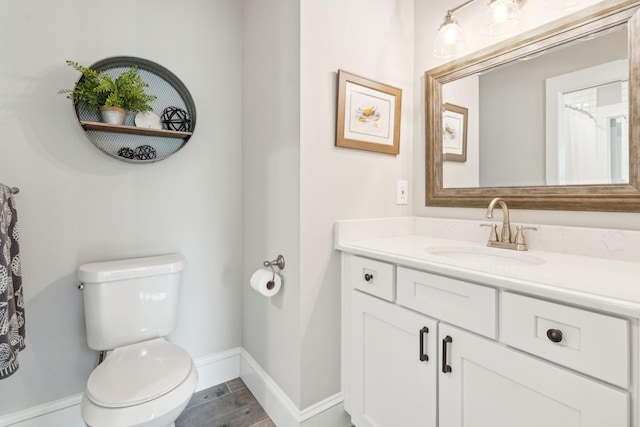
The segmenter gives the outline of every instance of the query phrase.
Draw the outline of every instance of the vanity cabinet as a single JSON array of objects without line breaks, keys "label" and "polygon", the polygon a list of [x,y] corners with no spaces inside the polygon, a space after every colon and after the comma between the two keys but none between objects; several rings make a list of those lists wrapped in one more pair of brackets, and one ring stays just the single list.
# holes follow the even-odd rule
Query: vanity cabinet
[{"label": "vanity cabinet", "polygon": [[432,316],[440,320],[448,322],[491,338],[496,338],[497,318],[497,289],[470,283],[439,275],[407,268],[397,267],[397,303],[406,307]]},{"label": "vanity cabinet", "polygon": [[352,294],[352,388],[353,392],[352,411],[352,422],[358,427],[437,426],[436,414],[437,406],[436,386],[437,382],[437,322],[425,316],[390,303],[354,290]]},{"label": "vanity cabinet", "polygon": [[[511,292],[495,287],[343,253],[343,357],[345,405],[356,427],[438,426],[443,427],[630,427],[633,409],[630,398],[636,387],[629,381],[632,376],[630,338],[632,328],[629,320]],[[387,289],[381,297],[380,287]]]},{"label": "vanity cabinet", "polygon": [[442,362],[448,372],[440,372],[439,383],[439,425],[445,427],[542,427],[629,427],[629,396],[627,392],[592,380],[580,375],[458,328],[442,323],[438,326],[441,342],[450,341],[446,345],[446,358]]},{"label": "vanity cabinet", "polygon": [[509,345],[535,355],[600,379],[622,388],[628,388],[630,375],[630,348],[629,337],[631,333],[628,320],[569,306],[520,295],[509,292],[503,292],[501,300],[501,340]]}]

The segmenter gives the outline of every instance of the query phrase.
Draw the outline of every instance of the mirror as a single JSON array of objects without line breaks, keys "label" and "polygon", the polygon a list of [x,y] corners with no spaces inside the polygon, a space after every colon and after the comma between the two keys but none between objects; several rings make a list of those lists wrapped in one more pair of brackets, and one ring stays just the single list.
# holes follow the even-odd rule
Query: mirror
[{"label": "mirror", "polygon": [[425,75],[426,97],[427,206],[485,207],[491,198],[499,196],[507,199],[511,207],[519,208],[640,212],[640,189],[637,136],[640,130],[634,127],[638,109],[635,94],[640,71],[637,52],[640,48],[633,40],[638,36],[637,2],[627,2],[614,7],[594,6],[461,59],[430,70]]}]

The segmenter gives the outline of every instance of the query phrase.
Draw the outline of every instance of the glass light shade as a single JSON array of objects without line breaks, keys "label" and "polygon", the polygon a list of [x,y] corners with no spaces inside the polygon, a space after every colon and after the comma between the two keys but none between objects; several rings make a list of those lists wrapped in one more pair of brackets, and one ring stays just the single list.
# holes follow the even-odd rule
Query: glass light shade
[{"label": "glass light shade", "polygon": [[490,4],[484,16],[481,31],[483,35],[490,37],[502,37],[514,33],[520,28],[521,22],[520,8],[514,0],[493,0]]},{"label": "glass light shade", "polygon": [[466,50],[466,40],[463,32],[459,25],[455,21],[451,21],[442,25],[438,32],[434,45],[433,55],[437,57],[454,57],[460,54]]}]

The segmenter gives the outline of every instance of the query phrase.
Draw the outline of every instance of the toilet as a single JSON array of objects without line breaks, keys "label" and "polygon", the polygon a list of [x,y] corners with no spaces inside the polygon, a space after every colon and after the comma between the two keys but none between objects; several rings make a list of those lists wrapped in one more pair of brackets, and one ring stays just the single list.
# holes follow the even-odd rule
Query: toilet
[{"label": "toilet", "polygon": [[84,421],[89,427],[171,427],[187,405],[198,383],[198,372],[187,350],[164,339],[175,328],[181,272],[185,265],[185,259],[180,253],[159,256],[91,263],[80,266],[77,273],[83,294],[88,345],[92,349],[105,352],[106,356],[90,375],[81,405],[81,414]]}]

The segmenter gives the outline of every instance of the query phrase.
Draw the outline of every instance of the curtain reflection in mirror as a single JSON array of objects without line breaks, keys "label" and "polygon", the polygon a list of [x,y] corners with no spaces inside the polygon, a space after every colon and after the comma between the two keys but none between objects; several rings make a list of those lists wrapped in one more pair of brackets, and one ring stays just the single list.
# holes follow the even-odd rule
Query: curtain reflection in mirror
[{"label": "curtain reflection in mirror", "polygon": [[629,183],[628,156],[628,126],[627,122],[628,90],[628,81],[624,80],[590,87],[561,94],[563,108],[558,110],[558,161],[557,182],[551,182],[547,184],[574,185]]}]

